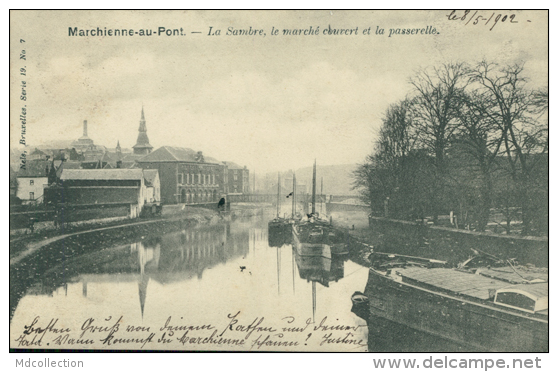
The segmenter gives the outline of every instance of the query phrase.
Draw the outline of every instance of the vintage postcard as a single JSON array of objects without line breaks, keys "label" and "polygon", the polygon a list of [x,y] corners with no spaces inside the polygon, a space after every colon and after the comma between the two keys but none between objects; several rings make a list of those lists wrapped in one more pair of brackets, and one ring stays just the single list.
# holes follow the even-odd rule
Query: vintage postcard
[{"label": "vintage postcard", "polygon": [[[269,11],[71,11],[10,11],[10,332],[10,349],[79,350],[124,350],[338,352],[549,352],[548,266],[548,41],[549,19],[547,10]],[[534,356],[511,366],[517,368],[540,362]],[[468,360],[450,360],[461,367]]]}]

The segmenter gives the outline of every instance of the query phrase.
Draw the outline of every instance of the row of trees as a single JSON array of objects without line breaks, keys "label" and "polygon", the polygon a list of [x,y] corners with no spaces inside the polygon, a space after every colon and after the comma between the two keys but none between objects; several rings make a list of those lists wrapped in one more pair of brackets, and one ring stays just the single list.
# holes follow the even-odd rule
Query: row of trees
[{"label": "row of trees", "polygon": [[473,66],[462,63],[450,63],[424,70],[414,76],[410,81],[412,89],[407,98],[390,106],[385,113],[374,151],[355,172],[355,187],[360,190],[364,199],[371,204],[373,210],[383,214],[388,211],[390,217],[411,219],[431,216],[436,223],[439,216],[454,211],[459,225],[473,226],[476,230],[485,231],[492,208],[502,211],[503,225],[510,232],[510,222],[515,219],[521,219],[523,234],[546,233],[548,226],[548,88],[530,89],[522,65],[500,65],[483,61]]}]

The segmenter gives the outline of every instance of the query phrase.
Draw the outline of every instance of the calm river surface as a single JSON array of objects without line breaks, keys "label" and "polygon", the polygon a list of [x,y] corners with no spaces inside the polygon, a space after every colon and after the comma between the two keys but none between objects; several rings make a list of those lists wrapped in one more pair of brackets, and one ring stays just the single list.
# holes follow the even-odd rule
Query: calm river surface
[{"label": "calm river surface", "polygon": [[[160,330],[171,316],[171,323],[194,325],[212,324],[221,331],[231,321],[227,316],[237,314],[238,324],[250,324],[255,319],[265,318],[260,325],[281,328],[289,325],[305,326],[307,322],[314,322],[295,338],[300,341],[298,347],[272,348],[262,347],[258,350],[380,351],[465,351],[440,340],[379,320],[369,325],[351,312],[351,295],[356,291],[364,291],[369,271],[348,258],[323,259],[298,257],[291,246],[269,247],[267,224],[272,215],[265,215],[246,219],[203,226],[188,227],[171,232],[148,231],[142,236],[96,236],[95,241],[83,237],[65,240],[51,249],[39,252],[10,269],[10,329],[13,348],[15,338],[39,315],[43,327],[52,319],[58,319],[57,326],[79,330],[86,319],[93,318],[99,326],[111,324],[104,319],[117,319],[122,316],[125,323]],[[350,326],[350,338],[355,344],[322,343],[325,332],[312,330],[319,324]],[[191,347],[174,342],[174,349],[207,349],[207,346]],[[42,345],[47,347],[72,348],[68,345]],[[145,348],[152,349],[169,347],[150,344]],[[210,347],[219,351],[227,348]],[[125,345],[120,348],[139,348]],[[249,345],[240,349],[251,350]],[[342,331],[333,336],[345,335]]]}]

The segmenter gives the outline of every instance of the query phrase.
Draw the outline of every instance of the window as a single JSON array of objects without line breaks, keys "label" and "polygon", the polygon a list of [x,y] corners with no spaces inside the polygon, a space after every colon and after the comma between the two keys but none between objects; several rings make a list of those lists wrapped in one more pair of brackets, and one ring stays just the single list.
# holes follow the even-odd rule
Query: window
[{"label": "window", "polygon": [[34,192],[30,192],[29,194],[29,198],[30,200],[34,200],[35,199],[34,194]]},{"label": "window", "polygon": [[500,304],[505,305],[516,308],[524,309],[534,311],[535,307],[536,301],[522,294],[513,292],[501,292],[497,294],[495,302]]},{"label": "window", "polygon": [[34,184],[34,180],[30,180],[30,186],[33,186]]}]

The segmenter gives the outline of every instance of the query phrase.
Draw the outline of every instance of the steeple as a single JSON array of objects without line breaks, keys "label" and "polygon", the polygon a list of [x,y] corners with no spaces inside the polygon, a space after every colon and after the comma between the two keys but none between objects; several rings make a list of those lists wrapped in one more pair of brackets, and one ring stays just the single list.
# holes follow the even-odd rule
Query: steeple
[{"label": "steeple", "polygon": [[117,145],[115,150],[116,154],[116,164],[117,168],[121,168],[122,166],[122,159],[123,157],[121,147],[118,139],[117,141]]},{"label": "steeple", "polygon": [[145,119],[143,105],[142,107],[140,123],[139,131],[141,132],[145,132],[147,131],[146,127],[146,123]]},{"label": "steeple", "polygon": [[146,301],[147,289],[149,281],[149,276],[141,273],[140,277],[140,281],[138,283],[138,288],[140,304],[141,315],[143,320],[145,303]]},{"label": "steeple", "polygon": [[139,131],[136,145],[133,146],[134,154],[143,155],[149,154],[154,147],[149,144],[149,140],[146,131],[147,133],[146,123],[145,119],[143,105],[142,107],[140,123],[138,131]]}]

